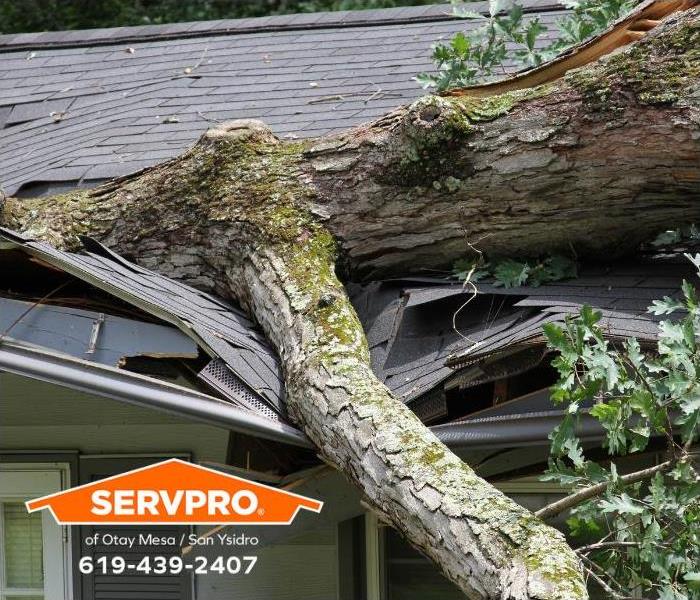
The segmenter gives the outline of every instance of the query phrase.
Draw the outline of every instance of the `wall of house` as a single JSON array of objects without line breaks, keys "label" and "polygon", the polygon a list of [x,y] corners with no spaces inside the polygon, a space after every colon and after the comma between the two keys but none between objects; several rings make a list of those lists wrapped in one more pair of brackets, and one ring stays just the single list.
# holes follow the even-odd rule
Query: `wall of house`
[{"label": "wall of house", "polygon": [[195,461],[225,462],[229,435],[226,429],[191,422],[162,412],[139,407],[6,373],[0,373],[0,450],[76,450],[84,454],[161,454],[190,453]]},{"label": "wall of house", "polygon": [[[74,451],[80,452],[81,478],[91,478],[86,465],[98,463],[108,468],[136,459],[105,458],[116,455],[154,455],[190,454],[195,461],[226,462],[229,434],[227,430],[207,425],[194,423],[163,413],[5,373],[0,373],[0,453]],[[276,542],[242,550],[225,547],[195,548],[192,555],[227,556],[254,553],[259,560],[250,575],[198,575],[194,577],[194,600],[230,600],[235,597],[250,600],[332,600],[338,597],[338,565],[335,513],[331,510],[316,520],[300,515],[292,526],[268,532]],[[295,490],[324,500],[353,514],[350,504],[360,511],[359,501],[351,493],[348,484],[339,486],[334,475],[312,479]],[[77,591],[86,600],[98,597],[97,588],[76,573]],[[73,558],[87,553],[86,547],[73,549]],[[127,580],[118,580],[127,588],[131,585]],[[86,455],[104,458],[86,459]],[[328,494],[340,494],[337,499]],[[202,534],[208,528],[198,528]]]},{"label": "wall of house", "polygon": [[[197,600],[230,600],[236,598],[248,600],[334,600],[338,595],[337,571],[338,567],[337,542],[336,538],[337,526],[328,525],[273,545],[255,550],[258,560],[250,575],[209,575],[197,577],[195,584]],[[211,556],[220,551],[220,546],[202,551],[197,550],[198,554]],[[245,552],[252,552],[250,547]],[[224,552],[235,553],[230,550]]]}]

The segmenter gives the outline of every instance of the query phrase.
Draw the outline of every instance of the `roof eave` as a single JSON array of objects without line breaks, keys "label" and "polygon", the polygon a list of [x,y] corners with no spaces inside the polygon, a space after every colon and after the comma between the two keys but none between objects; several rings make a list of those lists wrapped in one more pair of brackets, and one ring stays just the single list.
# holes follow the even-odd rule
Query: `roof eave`
[{"label": "roof eave", "polygon": [[126,371],[29,346],[5,339],[0,342],[0,370],[37,380],[168,413],[264,439],[309,448],[313,446],[303,432],[283,423],[273,421],[236,407],[219,399],[190,389]]}]

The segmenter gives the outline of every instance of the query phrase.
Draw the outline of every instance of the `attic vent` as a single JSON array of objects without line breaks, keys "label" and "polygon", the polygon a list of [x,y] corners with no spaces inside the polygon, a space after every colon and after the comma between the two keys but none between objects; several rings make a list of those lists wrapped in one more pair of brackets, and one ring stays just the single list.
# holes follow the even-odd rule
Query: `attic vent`
[{"label": "attic vent", "polygon": [[282,421],[281,416],[275,411],[256,393],[251,389],[235,374],[230,370],[222,359],[214,359],[197,375],[203,380],[235,403],[272,420]]}]

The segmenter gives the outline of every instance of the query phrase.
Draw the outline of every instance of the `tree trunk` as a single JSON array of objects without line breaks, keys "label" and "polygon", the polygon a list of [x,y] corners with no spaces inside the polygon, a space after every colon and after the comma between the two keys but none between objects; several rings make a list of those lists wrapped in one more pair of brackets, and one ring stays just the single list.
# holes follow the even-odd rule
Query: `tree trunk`
[{"label": "tree trunk", "polygon": [[670,19],[640,43],[543,87],[481,99],[428,97],[348,133],[314,142],[281,143],[259,121],[233,122],[209,131],[193,148],[177,159],[97,188],[52,198],[6,199],[0,218],[3,224],[69,248],[78,234],[89,234],[144,265],[240,301],[255,316],[278,351],[283,362],[290,413],[327,459],[360,487],[371,506],[436,563],[470,598],[572,600],[587,598],[578,560],[560,535],[488,484],[437,440],[371,373],[365,335],[336,273],[336,261],[344,277],[365,278],[444,267],[466,252],[469,241],[491,254],[532,255],[573,248],[580,256],[624,253],[661,228],[700,219],[700,87],[700,12],[696,9]]}]

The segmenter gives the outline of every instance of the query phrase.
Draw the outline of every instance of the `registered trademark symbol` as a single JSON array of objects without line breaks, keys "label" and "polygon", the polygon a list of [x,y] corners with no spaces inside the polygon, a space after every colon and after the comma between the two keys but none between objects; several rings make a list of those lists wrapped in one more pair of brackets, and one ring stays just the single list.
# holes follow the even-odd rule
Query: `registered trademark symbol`
[{"label": "registered trademark symbol", "polygon": [[265,514],[265,510],[263,508],[259,508],[257,511],[257,513],[259,516],[263,516]]}]

